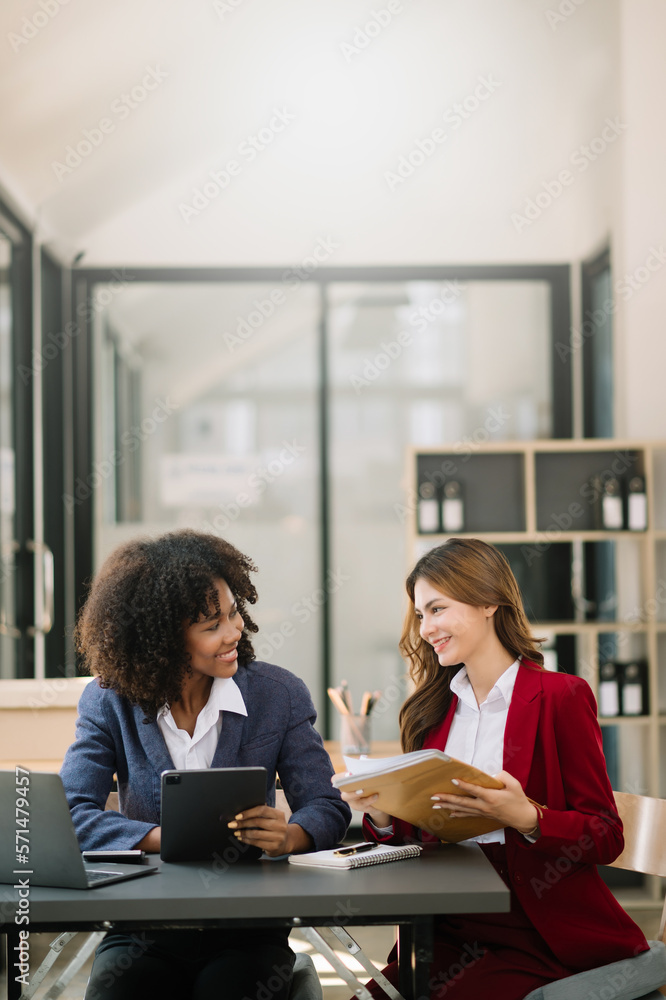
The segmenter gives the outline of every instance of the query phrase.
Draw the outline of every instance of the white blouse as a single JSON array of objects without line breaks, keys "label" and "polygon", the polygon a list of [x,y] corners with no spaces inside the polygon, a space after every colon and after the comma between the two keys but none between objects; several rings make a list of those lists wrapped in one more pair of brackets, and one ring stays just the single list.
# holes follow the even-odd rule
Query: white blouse
[{"label": "white blouse", "polygon": [[247,710],[240,690],[232,677],[214,679],[208,701],[197,717],[194,733],[191,737],[187,731],[178,728],[168,704],[164,705],[158,714],[157,721],[175,768],[180,770],[210,767],[220,737],[222,726],[222,711],[228,711],[247,716]]}]

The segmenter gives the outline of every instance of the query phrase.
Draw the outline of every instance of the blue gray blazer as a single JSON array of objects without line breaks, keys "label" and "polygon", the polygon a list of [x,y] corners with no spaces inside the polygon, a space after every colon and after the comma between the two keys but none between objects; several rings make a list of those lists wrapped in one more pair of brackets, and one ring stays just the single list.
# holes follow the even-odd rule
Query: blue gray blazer
[{"label": "blue gray blazer", "polygon": [[[161,772],[174,767],[155,717],[145,721],[145,713],[112,690],[101,688],[95,679],[86,688],[79,701],[75,741],[68,750],[60,771],[81,849],[131,849],[160,821]],[[333,769],[318,733],[313,728],[316,715],[306,684],[285,669],[262,662],[254,662],[237,670],[235,678],[247,708],[247,717],[224,711],[220,738],[212,763],[212,767],[257,766],[268,768],[266,803],[275,805],[275,778],[278,773],[292,812],[291,821],[299,824],[310,834],[316,850],[327,849],[342,840],[352,814],[330,782]],[[114,777],[117,773],[120,812],[104,810]]]}]

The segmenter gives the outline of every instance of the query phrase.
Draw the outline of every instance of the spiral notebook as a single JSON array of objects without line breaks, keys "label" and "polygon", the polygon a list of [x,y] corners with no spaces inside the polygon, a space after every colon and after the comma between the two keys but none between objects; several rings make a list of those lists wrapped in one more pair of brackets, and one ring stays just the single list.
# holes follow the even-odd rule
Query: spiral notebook
[{"label": "spiral notebook", "polygon": [[378,845],[370,851],[349,856],[335,857],[335,850],[329,850],[289,856],[289,864],[339,869],[348,869],[357,868],[410,858],[418,857],[423,849],[420,845],[404,845],[398,846]]}]

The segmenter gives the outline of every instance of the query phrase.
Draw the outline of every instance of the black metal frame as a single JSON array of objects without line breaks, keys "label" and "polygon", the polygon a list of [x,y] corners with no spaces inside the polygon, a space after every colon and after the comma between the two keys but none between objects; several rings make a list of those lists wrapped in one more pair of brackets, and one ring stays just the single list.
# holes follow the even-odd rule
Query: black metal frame
[{"label": "black metal frame", "polygon": [[12,244],[12,259],[10,269],[10,281],[12,293],[12,366],[14,375],[12,389],[12,413],[15,453],[16,508],[15,515],[15,537],[20,547],[16,555],[16,623],[21,631],[21,637],[17,639],[16,660],[18,677],[32,677],[34,673],[34,643],[27,631],[34,621],[34,562],[26,544],[33,536],[34,509],[33,430],[33,381],[31,377],[18,378],[19,367],[24,372],[32,372],[32,329],[33,315],[32,292],[32,236],[9,208],[0,202],[0,228]]},{"label": "black metal frame", "polygon": [[70,339],[63,324],[63,267],[43,250],[41,255],[42,283],[42,340],[45,363],[42,374],[43,396],[43,479],[44,539],[53,553],[55,574],[53,627],[45,639],[46,677],[57,677],[66,675],[66,644],[65,640],[66,612],[66,541],[64,529],[65,513],[63,497],[65,490],[65,476],[64,455],[66,428],[63,405],[64,392],[63,379]]},{"label": "black metal frame", "polygon": [[[321,267],[303,281],[319,284],[321,307],[319,334],[319,389],[320,489],[319,506],[321,521],[320,569],[321,585],[326,597],[322,609],[322,663],[321,700],[325,708],[324,731],[330,733],[331,709],[325,692],[331,681],[331,606],[325,585],[330,567],[330,475],[328,441],[329,431],[327,305],[326,288],[331,283],[344,282],[469,281],[473,280],[494,281],[545,281],[551,286],[551,359],[553,414],[553,438],[569,438],[572,433],[572,381],[570,360],[560,358],[555,349],[557,343],[568,342],[570,323],[570,265],[470,265],[460,266],[401,266]],[[81,321],[82,333],[74,343],[75,401],[74,424],[74,484],[78,476],[84,481],[92,466],[92,360],[89,319]],[[203,283],[281,282],[285,273],[283,267],[201,268],[122,268],[122,276],[132,282]],[[85,597],[86,586],[93,572],[92,549],[93,510],[91,501],[84,501],[75,508],[75,582],[78,608]],[[118,268],[82,268],[74,271],[72,277],[72,310],[85,309],[90,302],[94,286],[118,278]]]},{"label": "black metal frame", "polygon": [[[587,438],[594,438],[599,436],[595,423],[595,386],[593,374],[594,368],[594,336],[583,337],[582,344],[583,391],[583,436]],[[608,247],[593,258],[583,263],[581,269],[581,325],[593,308],[593,282],[598,275],[611,268],[611,257],[610,248]]]}]

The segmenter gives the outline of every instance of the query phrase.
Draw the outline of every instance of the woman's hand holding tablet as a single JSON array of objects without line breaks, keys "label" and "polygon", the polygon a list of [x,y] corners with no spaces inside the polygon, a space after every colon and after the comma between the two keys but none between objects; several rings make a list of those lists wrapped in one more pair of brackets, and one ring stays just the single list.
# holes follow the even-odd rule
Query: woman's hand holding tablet
[{"label": "woman's hand holding tablet", "polygon": [[265,805],[251,808],[236,815],[227,825],[234,832],[234,836],[242,842],[262,849],[268,855],[274,857],[292,853],[308,851],[312,848],[312,840],[303,828],[295,823],[288,823],[284,813],[279,809]]}]

